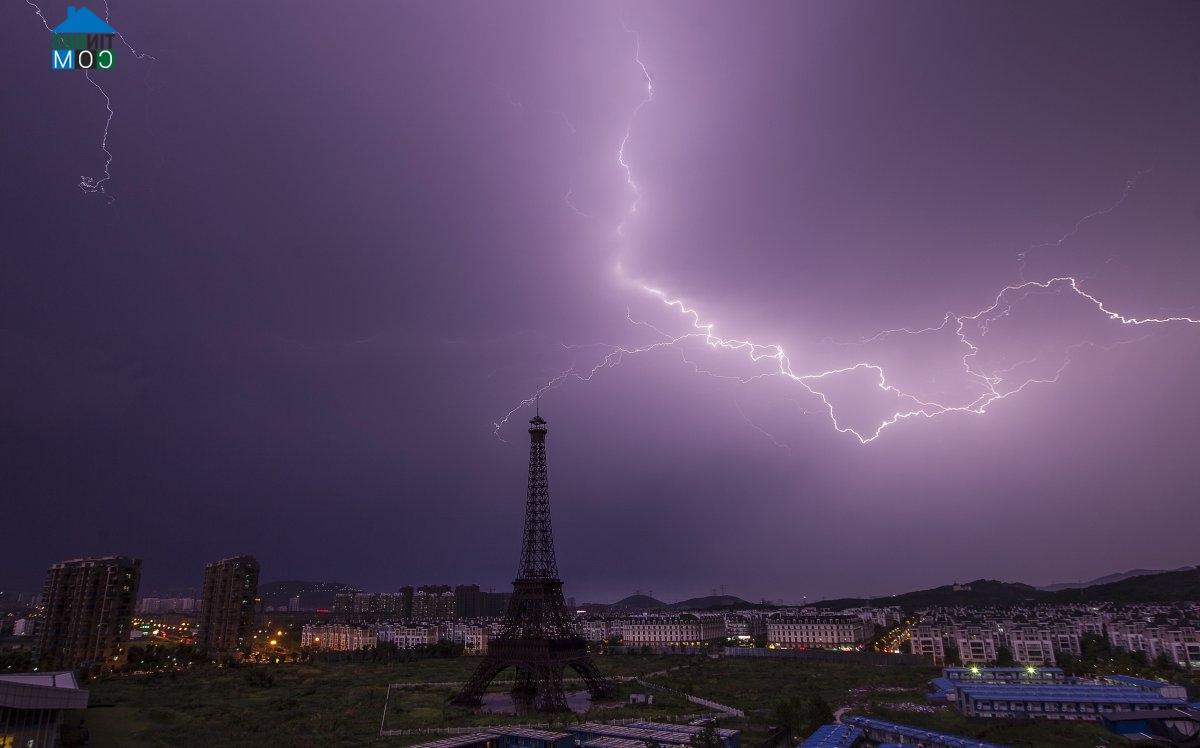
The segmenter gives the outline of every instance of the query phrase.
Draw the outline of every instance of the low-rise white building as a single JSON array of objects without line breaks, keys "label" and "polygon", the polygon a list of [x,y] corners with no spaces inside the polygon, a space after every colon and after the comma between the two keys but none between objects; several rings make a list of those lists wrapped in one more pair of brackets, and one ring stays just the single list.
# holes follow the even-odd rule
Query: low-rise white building
[{"label": "low-rise white building", "polygon": [[377,633],[374,627],[336,624],[305,624],[301,631],[301,646],[331,651],[354,651],[375,646],[377,642]]},{"label": "low-rise white building", "polygon": [[958,650],[960,660],[963,665],[976,664],[986,664],[996,662],[998,646],[1001,642],[999,632],[993,628],[974,626],[956,627],[954,634],[955,645]]},{"label": "low-rise white building", "polygon": [[916,655],[924,655],[932,657],[934,664],[940,666],[946,664],[945,657],[945,640],[942,629],[936,626],[913,626],[910,630],[910,640],[911,652]]},{"label": "low-rise white building", "polygon": [[426,646],[436,645],[441,637],[441,631],[437,625],[422,624],[410,625],[391,624],[379,627],[376,635],[378,643],[386,643],[393,644],[401,649],[411,649]]},{"label": "low-rise white building", "polygon": [[623,640],[626,645],[637,646],[699,645],[710,640],[723,638],[725,634],[724,620],[720,616],[701,615],[684,613],[672,616],[642,616],[626,619],[622,622]]},{"label": "low-rise white building", "polygon": [[825,648],[851,646],[865,641],[868,637],[867,625],[857,616],[785,616],[769,619],[766,624],[768,643],[776,648],[789,649]]}]

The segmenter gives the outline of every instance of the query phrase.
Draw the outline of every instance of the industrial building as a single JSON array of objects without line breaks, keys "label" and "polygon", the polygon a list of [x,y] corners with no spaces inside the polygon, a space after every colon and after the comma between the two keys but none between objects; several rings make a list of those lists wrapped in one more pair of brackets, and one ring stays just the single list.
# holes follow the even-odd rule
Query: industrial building
[{"label": "industrial building", "polygon": [[1062,668],[1056,667],[948,667],[943,669],[943,677],[954,682],[1009,683],[1058,683],[1065,682],[1066,677]]},{"label": "industrial building", "polygon": [[[597,739],[612,738],[637,742],[644,746],[653,742],[664,748],[675,746],[689,746],[693,738],[705,729],[703,725],[684,725],[643,721],[636,721],[620,725],[614,725],[589,722],[567,728],[575,735],[581,746],[592,745],[608,745],[608,748],[619,748],[619,746],[602,743],[596,743]],[[740,748],[740,731],[718,728],[716,732],[724,748]]]},{"label": "industrial building", "polygon": [[45,673],[0,674],[0,746],[27,748],[50,748],[58,745],[65,712],[69,710],[81,710],[87,708],[89,693],[79,687],[72,672],[43,672]]},{"label": "industrial building", "polygon": [[1166,697],[1155,691],[1134,686],[1083,684],[985,684],[961,682],[956,685],[956,705],[964,716],[973,717],[1007,719],[1034,718],[1076,720],[1099,720],[1103,715],[1126,711],[1181,707],[1186,705],[1186,699],[1181,697]]},{"label": "industrial building", "polygon": [[[576,748],[576,737],[569,733],[514,727],[496,727],[472,733],[452,736],[418,745],[412,748]],[[644,744],[640,744],[637,748],[644,748]]]},{"label": "industrial building", "polygon": [[876,743],[914,744],[926,748],[1006,748],[1001,745],[886,721],[863,716],[852,715],[841,717],[842,724],[860,728],[868,739]]},{"label": "industrial building", "polygon": [[798,748],[855,748],[864,742],[865,736],[861,729],[849,725],[835,724],[828,724],[822,726],[812,733],[808,738],[801,742]]}]

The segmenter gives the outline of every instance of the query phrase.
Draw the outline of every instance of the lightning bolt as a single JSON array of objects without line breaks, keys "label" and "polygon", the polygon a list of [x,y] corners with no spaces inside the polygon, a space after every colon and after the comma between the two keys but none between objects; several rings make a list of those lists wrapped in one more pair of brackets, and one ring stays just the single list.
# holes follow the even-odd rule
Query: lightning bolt
[{"label": "lightning bolt", "polygon": [[[893,384],[883,365],[864,359],[841,367],[807,372],[797,369],[782,344],[718,335],[715,324],[705,318],[698,309],[665,290],[627,275],[619,254],[616,269],[622,281],[665,306],[685,321],[684,331],[676,336],[626,314],[629,323],[651,329],[659,339],[643,347],[597,343],[562,347],[570,351],[599,348],[607,352],[589,367],[570,367],[559,372],[492,424],[497,438],[514,413],[529,406],[549,391],[570,380],[589,381],[602,371],[619,365],[625,358],[675,348],[696,373],[745,384],[758,378],[779,377],[791,382],[822,403],[822,411],[836,432],[851,436],[864,446],[876,440],[889,426],[911,418],[930,419],[950,413],[984,415],[993,404],[1018,394],[1033,385],[1057,383],[1079,349],[1090,347],[1106,350],[1145,339],[1148,335],[1107,345],[1085,340],[1064,346],[1062,363],[1047,376],[1009,377],[1021,368],[1040,362],[1040,357],[1023,359],[1006,367],[986,370],[978,364],[981,343],[995,321],[1005,318],[1021,300],[1037,294],[1070,293],[1110,321],[1133,328],[1171,324],[1200,325],[1200,318],[1178,315],[1159,317],[1135,317],[1113,309],[1097,296],[1085,290],[1078,277],[1066,275],[1036,281],[1026,278],[1028,257],[1036,252],[1063,247],[1088,224],[1121,208],[1149,169],[1130,178],[1115,203],[1082,217],[1058,240],[1031,245],[1017,256],[1019,281],[1001,288],[988,305],[971,313],[947,312],[939,324],[923,328],[892,328],[849,343],[823,339],[838,346],[863,346],[893,336],[917,336],[950,330],[963,351],[958,363],[964,376],[980,393],[966,402],[944,402],[920,397]],[[893,397],[897,405],[871,429],[855,429],[840,420],[826,384],[834,378],[857,373],[867,374],[878,390]],[[622,29],[634,39],[634,60],[645,82],[643,96],[631,112],[616,152],[616,160],[632,198],[615,228],[623,250],[627,225],[637,216],[643,193],[626,153],[638,116],[655,98],[654,80],[641,56],[641,36],[622,21]],[[764,372],[748,377],[737,377],[710,372],[688,358],[680,347],[688,341],[701,342],[711,350],[738,354],[753,365],[765,365]],[[789,447],[751,420],[735,400],[739,415],[780,449]],[[804,415],[810,411],[793,401]]]},{"label": "lightning bolt", "polygon": [[[110,95],[91,75],[92,70],[84,70],[84,75],[88,82],[97,89],[104,100],[107,113],[100,141],[100,150],[104,157],[103,176],[98,178],[81,174],[78,186],[84,194],[100,194],[111,206],[117,199],[107,191],[106,185],[112,178],[111,168],[113,161],[113,155],[108,146],[108,140],[112,123],[115,115]],[[120,32],[117,37],[133,54],[137,60],[148,59],[156,62],[155,56],[140,52],[131,45]],[[48,32],[54,33],[40,7],[32,0],[24,0],[34,10]],[[110,11],[107,0],[104,1],[104,20],[109,21]]]}]

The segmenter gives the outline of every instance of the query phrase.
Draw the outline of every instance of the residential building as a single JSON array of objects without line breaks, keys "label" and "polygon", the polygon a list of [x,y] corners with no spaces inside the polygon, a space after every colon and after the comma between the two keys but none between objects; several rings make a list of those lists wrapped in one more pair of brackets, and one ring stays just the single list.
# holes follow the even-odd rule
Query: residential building
[{"label": "residential building", "polygon": [[242,555],[208,563],[205,568],[200,611],[198,622],[197,649],[210,657],[226,658],[249,654],[251,647],[251,633],[253,628],[260,570],[259,564],[253,556]]},{"label": "residential building", "polygon": [[136,611],[140,614],[191,613],[196,610],[197,602],[194,598],[188,597],[162,598],[152,597],[145,597],[138,601]]},{"label": "residential building", "polygon": [[765,619],[760,615],[749,613],[729,613],[724,616],[724,621],[726,633],[726,637],[741,646],[752,646],[755,640],[766,636],[767,628]]},{"label": "residential building", "polygon": [[512,592],[482,592],[480,598],[480,616],[486,618],[498,618],[503,617],[506,613]]},{"label": "residential building", "polygon": [[996,662],[998,645],[1001,641],[999,632],[993,628],[980,626],[966,626],[958,628],[954,631],[954,641],[962,664],[986,664]]},{"label": "residential building", "polygon": [[413,595],[412,612],[412,619],[426,621],[440,621],[451,620],[455,618],[455,592],[447,585],[425,585],[417,588]]},{"label": "residential building", "polygon": [[40,670],[55,670],[81,667],[111,669],[123,663],[140,579],[141,560],[119,556],[67,560],[50,566],[42,592],[43,618],[40,624],[35,649],[35,660]]},{"label": "residential building", "polygon": [[441,631],[437,625],[429,624],[416,624],[410,625],[393,624],[379,626],[376,635],[378,643],[390,643],[401,649],[411,649],[436,645],[441,637]]},{"label": "residential building", "polygon": [[867,625],[859,617],[839,615],[807,616],[779,615],[771,618],[766,622],[768,642],[768,646],[784,649],[833,648],[851,646],[865,641],[868,637]]},{"label": "residential building", "polygon": [[1032,665],[1039,666],[1056,664],[1054,640],[1051,636],[1050,630],[1044,627],[1034,626],[1021,626],[1007,631],[1008,645],[1014,661],[1023,665]]},{"label": "residential building", "polygon": [[602,619],[586,619],[579,622],[578,627],[582,636],[586,641],[593,642],[600,642],[609,639],[611,635],[611,629],[609,621]]},{"label": "residential building", "polygon": [[362,626],[339,624],[305,624],[301,631],[301,646],[330,651],[353,651],[373,647],[378,643],[377,630],[369,626]]},{"label": "residential building", "polygon": [[482,594],[478,585],[459,585],[454,588],[455,602],[455,617],[459,619],[473,619],[481,616]]},{"label": "residential building", "polygon": [[912,654],[930,656],[935,665],[946,665],[945,638],[941,629],[935,626],[913,626],[910,630],[910,644]]},{"label": "residential building", "polygon": [[725,638],[724,620],[719,616],[684,613],[684,614],[664,616],[650,615],[627,618],[622,623],[624,644],[632,646],[671,646],[678,645],[697,646],[711,640]]}]

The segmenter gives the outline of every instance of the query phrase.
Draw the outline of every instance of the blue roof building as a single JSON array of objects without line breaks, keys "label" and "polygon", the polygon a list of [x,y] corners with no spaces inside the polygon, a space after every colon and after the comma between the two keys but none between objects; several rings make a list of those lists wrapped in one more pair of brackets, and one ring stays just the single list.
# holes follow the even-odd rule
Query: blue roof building
[{"label": "blue roof building", "polygon": [[1080,684],[1028,685],[959,683],[957,687],[956,704],[964,716],[1008,719],[1035,718],[1081,720],[1099,720],[1103,714],[1144,709],[1172,708],[1186,705],[1186,698],[1165,696],[1157,692],[1131,686]]},{"label": "blue roof building", "polygon": [[76,33],[89,34],[113,34],[117,33],[115,29],[89,9],[81,6],[78,10],[73,6],[67,6],[67,18],[52,30],[55,34],[72,34]]},{"label": "blue roof building", "polygon": [[892,743],[909,745],[916,744],[930,748],[1006,748],[1001,745],[968,738],[857,715],[842,716],[842,723],[860,728],[870,740],[883,744]]},{"label": "blue roof building", "polygon": [[[609,745],[609,741],[595,742],[601,738],[611,738],[638,741],[644,744],[651,742],[657,743],[662,746],[688,746],[696,735],[703,731],[704,726],[642,721],[635,721],[626,724],[616,725],[589,722],[567,728],[578,740],[581,745],[591,743],[596,746]],[[740,731],[720,728],[715,731],[724,748],[740,748]],[[609,748],[618,748],[617,744],[611,744]]]},{"label": "blue roof building", "polygon": [[836,724],[826,724],[819,728],[800,744],[798,748],[854,748],[864,742],[865,738],[863,731],[859,728],[848,725]]},{"label": "blue roof building", "polygon": [[1124,675],[1108,675],[1103,679],[1116,685],[1132,687],[1154,692],[1166,697],[1175,697],[1186,698],[1187,694],[1186,687],[1160,680],[1141,678]]},{"label": "blue roof building", "polygon": [[1064,682],[1066,678],[1064,671],[1058,667],[976,667],[948,667],[943,669],[943,677],[953,681],[977,681],[1000,683],[1036,682]]},{"label": "blue roof building", "polygon": [[1155,745],[1169,744],[1173,746],[1184,746],[1189,747],[1200,746],[1200,713],[1190,709],[1177,708],[1124,712],[1103,716],[1103,723],[1106,728],[1134,743],[1149,743]]}]

